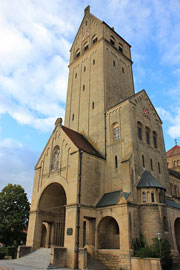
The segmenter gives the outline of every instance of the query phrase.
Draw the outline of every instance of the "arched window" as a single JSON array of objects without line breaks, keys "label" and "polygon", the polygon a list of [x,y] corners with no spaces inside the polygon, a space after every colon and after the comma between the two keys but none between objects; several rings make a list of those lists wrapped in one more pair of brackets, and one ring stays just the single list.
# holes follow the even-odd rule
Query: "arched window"
[{"label": "arched window", "polygon": [[155,202],[154,193],[155,192],[151,192],[151,201],[154,202]]},{"label": "arched window", "polygon": [[110,44],[114,46],[115,44],[115,38],[112,36],[110,36]]},{"label": "arched window", "polygon": [[119,43],[119,51],[122,52],[123,52],[123,44],[121,43]]},{"label": "arched window", "polygon": [[151,158],[150,160],[150,165],[152,172],[153,170],[153,162]]},{"label": "arched window", "polygon": [[72,121],[74,121],[74,114],[72,114]]},{"label": "arched window", "polygon": [[97,35],[94,35],[92,38],[92,44],[95,44],[97,41],[98,40]]},{"label": "arched window", "polygon": [[157,134],[154,130],[153,133],[153,142],[154,148],[158,149],[157,148]]},{"label": "arched window", "polygon": [[113,141],[116,141],[120,139],[120,128],[118,124],[119,123],[114,123],[113,126]]},{"label": "arched window", "polygon": [[142,156],[142,165],[144,169],[145,167],[145,159],[143,154]]},{"label": "arched window", "polygon": [[169,231],[168,226],[168,222],[166,216],[165,217],[164,215],[163,220],[164,231],[168,231],[167,232]]},{"label": "arched window", "polygon": [[116,155],[115,158],[115,168],[118,168],[118,159]]},{"label": "arched window", "polygon": [[158,163],[158,171],[160,175],[161,173],[161,169],[159,161]]},{"label": "arched window", "polygon": [[75,56],[77,59],[80,55],[80,49],[77,49],[75,55]]},{"label": "arched window", "polygon": [[146,194],[145,192],[142,192],[142,201],[143,203],[147,201]]},{"label": "arched window", "polygon": [[149,146],[150,144],[150,130],[147,126],[145,129],[145,134],[146,142]]},{"label": "arched window", "polygon": [[138,139],[141,140],[142,140],[142,127],[143,127],[141,122],[138,121],[137,124],[137,129]]},{"label": "arched window", "polygon": [[85,43],[84,46],[84,51],[85,51],[89,48],[89,44],[87,43]]},{"label": "arched window", "polygon": [[95,105],[94,100],[92,103],[92,109],[94,109]]},{"label": "arched window", "polygon": [[51,157],[51,165],[50,169],[51,171],[56,170],[58,169],[59,165],[59,159],[60,149],[58,145],[56,145],[53,149]]}]

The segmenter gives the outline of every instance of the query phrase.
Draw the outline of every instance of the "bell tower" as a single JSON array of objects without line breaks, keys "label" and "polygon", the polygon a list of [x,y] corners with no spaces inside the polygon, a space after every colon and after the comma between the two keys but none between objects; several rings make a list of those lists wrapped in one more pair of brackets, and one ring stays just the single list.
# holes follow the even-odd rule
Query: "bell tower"
[{"label": "bell tower", "polygon": [[109,27],[106,23],[100,20],[90,13],[90,8],[89,6],[84,9],[84,16],[70,51],[69,75],[66,105],[65,121],[64,125],[81,133],[99,150],[102,155],[105,155],[106,134],[106,118],[105,116],[106,110],[110,108],[134,94],[133,78],[132,71],[132,64],[130,50],[130,45],[114,31],[114,28]]}]

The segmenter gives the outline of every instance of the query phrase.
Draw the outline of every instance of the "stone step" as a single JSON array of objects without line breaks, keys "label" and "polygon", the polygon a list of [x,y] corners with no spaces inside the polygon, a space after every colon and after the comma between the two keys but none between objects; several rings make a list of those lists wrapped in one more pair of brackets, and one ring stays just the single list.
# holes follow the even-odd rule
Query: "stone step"
[{"label": "stone step", "polygon": [[108,268],[100,261],[94,258],[89,254],[88,253],[87,260],[87,269],[90,270],[107,270]]}]

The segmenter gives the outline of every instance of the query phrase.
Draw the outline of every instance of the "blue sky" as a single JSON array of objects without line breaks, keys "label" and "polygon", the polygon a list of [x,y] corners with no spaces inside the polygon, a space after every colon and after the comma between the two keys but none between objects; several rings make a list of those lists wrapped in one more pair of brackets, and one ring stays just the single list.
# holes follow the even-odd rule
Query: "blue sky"
[{"label": "blue sky", "polygon": [[32,190],[34,173],[34,167],[54,127],[54,123],[56,118],[64,115],[68,75],[69,50],[84,14],[84,9],[87,5],[91,5],[91,13],[107,23],[132,45],[132,53],[135,90],[137,92],[142,89],[146,90],[160,116],[163,121],[165,144],[168,151],[173,145],[176,137],[180,145],[180,9],[180,0],[174,0],[132,0],[88,0],[73,0],[69,1],[57,0],[0,0],[0,34],[1,38],[0,47],[0,169],[0,190],[9,183],[19,183],[24,187],[30,199]]}]

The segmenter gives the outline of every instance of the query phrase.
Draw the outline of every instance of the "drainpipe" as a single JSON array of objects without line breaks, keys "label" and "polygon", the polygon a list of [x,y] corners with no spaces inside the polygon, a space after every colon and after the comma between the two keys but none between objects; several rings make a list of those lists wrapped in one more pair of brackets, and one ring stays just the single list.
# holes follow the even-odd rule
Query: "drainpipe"
[{"label": "drainpipe", "polygon": [[80,228],[80,212],[81,196],[81,183],[82,167],[82,159],[83,151],[79,150],[79,170],[78,187],[78,194],[77,211],[77,223],[76,227],[77,231],[76,250],[76,268],[79,269],[79,244]]},{"label": "drainpipe", "polygon": [[105,160],[106,158],[106,154],[107,156],[106,150],[107,138],[106,131],[107,133],[106,119],[106,112],[104,112],[104,118],[105,132]]}]

